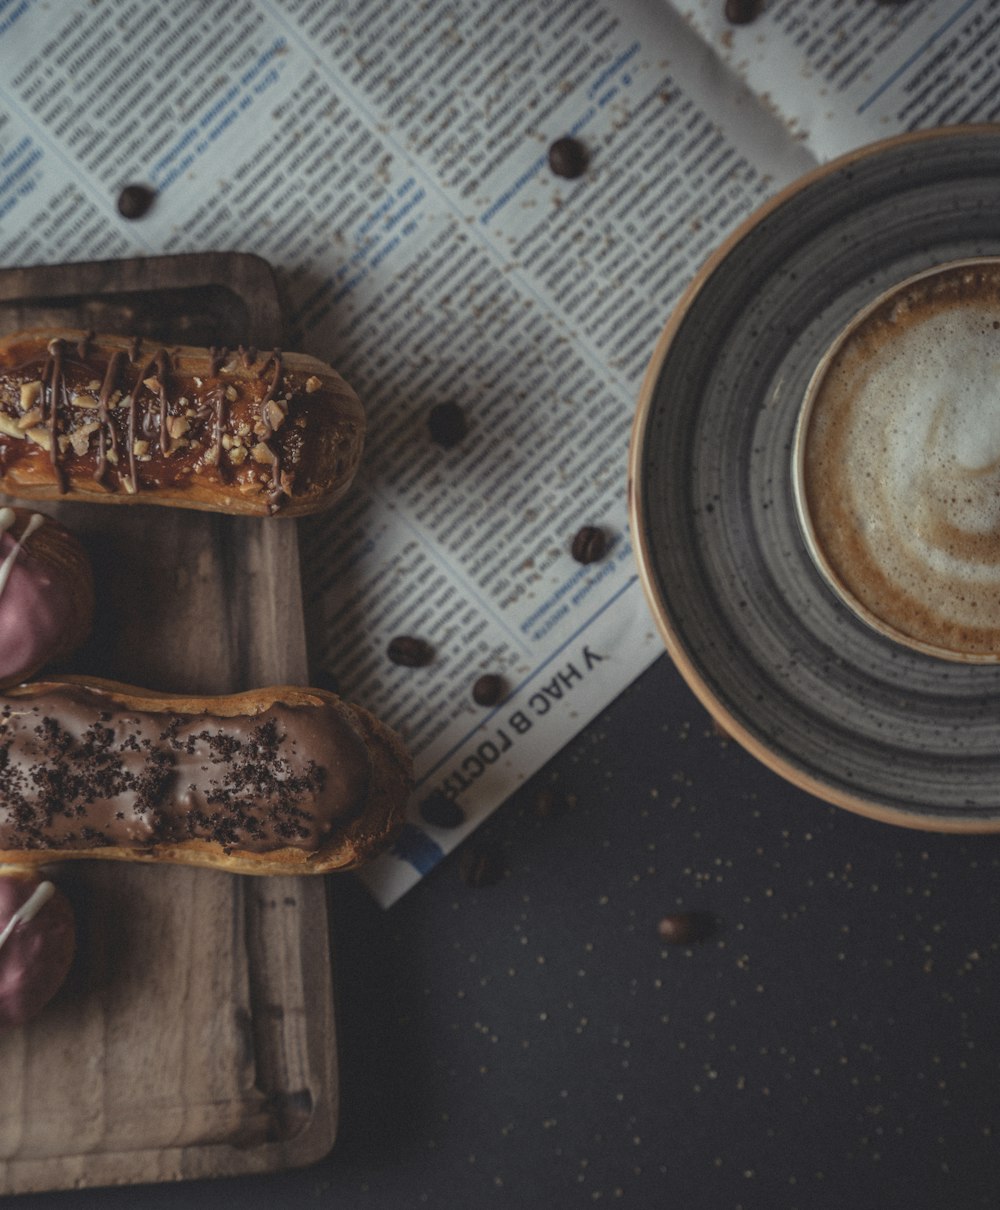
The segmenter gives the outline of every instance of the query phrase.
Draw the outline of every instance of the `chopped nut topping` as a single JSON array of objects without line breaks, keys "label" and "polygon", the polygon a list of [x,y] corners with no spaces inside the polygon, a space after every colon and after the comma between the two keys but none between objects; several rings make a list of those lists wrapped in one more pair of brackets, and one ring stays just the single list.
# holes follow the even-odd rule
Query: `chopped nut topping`
[{"label": "chopped nut topping", "polygon": [[106,459],[113,465],[117,465],[118,461],[118,455],[115,449],[111,448],[106,451]]},{"label": "chopped nut topping", "polygon": [[252,456],[255,461],[262,464],[275,464],[276,458],[272,450],[264,442],[259,442],[252,449]]},{"label": "chopped nut topping", "polygon": [[176,439],[182,437],[190,428],[190,421],[186,418],[182,416],[169,416],[167,422],[167,428],[171,437]]},{"label": "chopped nut topping", "polygon": [[230,401],[236,401],[238,397],[238,393],[234,387],[231,385],[226,388],[225,393],[226,399]]},{"label": "chopped nut topping", "polygon": [[73,406],[86,409],[96,409],[99,405],[97,398],[90,394],[78,394],[73,396],[71,401]]},{"label": "chopped nut topping", "polygon": [[8,436],[19,438],[23,439],[25,435],[15,420],[5,413],[0,412],[0,432]]},{"label": "chopped nut topping", "polygon": [[29,439],[37,444],[47,451],[51,451],[52,447],[51,433],[48,429],[42,426],[36,426],[26,431],[26,435]]},{"label": "chopped nut topping", "polygon": [[42,414],[40,408],[35,407],[26,412],[17,422],[17,428],[24,430],[36,426],[42,419]]},{"label": "chopped nut topping", "polygon": [[121,482],[128,494],[137,494],[137,488],[130,475],[126,474],[121,474]]},{"label": "chopped nut topping", "polygon": [[272,400],[267,402],[265,409],[265,413],[266,419],[272,430],[278,430],[285,419],[286,413],[284,409],[278,402]]},{"label": "chopped nut topping", "polygon": [[148,454],[150,446],[149,441],[144,439],[136,439],[133,444],[133,453],[138,457]]},{"label": "chopped nut topping", "polygon": [[231,449],[234,444],[234,438],[228,433],[223,433],[221,437],[221,444],[223,448],[227,450]]},{"label": "chopped nut topping", "polygon": [[317,376],[313,375],[306,380],[305,387],[305,391],[310,394],[314,393],[322,388],[322,382]]},{"label": "chopped nut topping", "polygon": [[81,457],[86,454],[89,448],[90,438],[93,433],[100,429],[100,423],[96,421],[90,421],[75,430],[70,435],[70,441],[76,454]]},{"label": "chopped nut topping", "polygon": [[42,386],[41,380],[27,383],[23,383],[20,388],[20,404],[22,411],[28,411],[36,404],[41,394]]},{"label": "chopped nut topping", "polygon": [[144,380],[144,385],[152,392],[158,393],[162,390],[162,386],[158,378],[153,376]]},{"label": "chopped nut topping", "polygon": [[99,379],[92,379],[87,385],[87,390],[91,392],[95,391],[99,391],[102,384]]},{"label": "chopped nut topping", "polygon": [[236,446],[229,450],[228,455],[229,461],[234,465],[239,466],[246,462],[248,452],[245,446]]}]

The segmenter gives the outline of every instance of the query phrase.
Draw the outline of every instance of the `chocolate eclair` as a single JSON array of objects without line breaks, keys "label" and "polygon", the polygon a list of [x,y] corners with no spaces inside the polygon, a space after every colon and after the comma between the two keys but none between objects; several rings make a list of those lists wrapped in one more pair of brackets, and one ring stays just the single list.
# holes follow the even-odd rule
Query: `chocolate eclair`
[{"label": "chocolate eclair", "polygon": [[282,686],[222,697],[190,698],[160,696],[128,685],[72,679],[21,685],[0,696],[0,862],[25,863],[92,857],[207,865],[244,873],[321,873],[360,864],[387,845],[401,822],[412,779],[409,757],[396,735],[371,715],[325,691]]}]

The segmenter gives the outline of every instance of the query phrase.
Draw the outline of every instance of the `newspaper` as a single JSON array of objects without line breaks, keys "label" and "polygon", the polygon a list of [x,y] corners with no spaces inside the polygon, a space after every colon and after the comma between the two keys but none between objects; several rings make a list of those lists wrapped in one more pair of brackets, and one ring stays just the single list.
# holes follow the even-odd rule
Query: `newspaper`
[{"label": "newspaper", "polygon": [[[370,432],[362,475],[346,503],[301,525],[303,578],[314,674],[400,730],[414,756],[418,785],[400,842],[362,875],[387,907],[434,866],[661,653],[632,560],[625,491],[627,446],[639,380],[673,303],[715,245],[774,191],[829,156],[897,131],[939,123],[991,119],[1000,105],[1000,1],[772,0],[750,24],[729,24],[721,0],[509,0],[505,3],[388,0],[64,0],[0,0],[0,264],[27,264],[214,249],[254,251],[275,265],[287,302],[291,346],[333,362],[366,400]],[[558,137],[575,136],[589,151],[589,169],[575,180],[553,174],[546,152]],[[139,222],[122,218],[114,204],[121,187],[137,181],[155,189],[156,203]],[[441,403],[457,406],[466,423],[461,441],[445,446],[431,436],[428,416]],[[422,639],[434,657],[423,667],[397,665],[386,654],[396,636]],[[574,560],[571,539],[585,525],[606,537],[606,554],[594,563]],[[478,705],[470,690],[483,673],[502,677],[502,700]]]}]

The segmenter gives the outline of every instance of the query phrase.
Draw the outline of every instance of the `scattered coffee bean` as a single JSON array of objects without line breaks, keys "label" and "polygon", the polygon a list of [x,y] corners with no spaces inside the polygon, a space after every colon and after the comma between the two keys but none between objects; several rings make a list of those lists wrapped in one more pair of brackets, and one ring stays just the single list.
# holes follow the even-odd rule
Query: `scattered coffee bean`
[{"label": "scattered coffee bean", "polygon": [[725,7],[725,17],[731,24],[748,24],[755,20],[760,13],[761,5],[761,0],[726,0]]},{"label": "scattered coffee bean", "polygon": [[122,189],[117,200],[117,209],[122,216],[128,219],[137,219],[145,215],[151,208],[155,199],[155,194],[153,190],[143,185],[137,184],[131,184]]},{"label": "scattered coffee bean", "polygon": [[387,650],[388,659],[395,664],[407,667],[422,667],[431,663],[434,657],[433,649],[426,641],[420,638],[411,636],[396,636],[390,640]]},{"label": "scattered coffee bean", "polygon": [[419,809],[421,817],[429,824],[443,828],[455,828],[465,822],[465,813],[459,804],[440,791],[436,791],[420,802]]},{"label": "scattered coffee bean", "polygon": [[677,913],[663,917],[658,923],[658,932],[661,939],[668,944],[674,944],[683,945],[695,939],[697,931],[696,918],[690,913]]},{"label": "scattered coffee bean", "polygon": [[498,848],[485,844],[478,844],[469,847],[463,851],[460,864],[461,876],[468,886],[483,887],[494,885],[502,879],[504,870],[502,854]]},{"label": "scattered coffee bean", "polygon": [[453,448],[463,439],[467,431],[467,424],[464,410],[455,402],[446,402],[434,406],[429,413],[427,422],[431,438],[436,443],[446,449]]},{"label": "scattered coffee bean", "polygon": [[579,140],[569,135],[558,139],[550,145],[548,152],[548,163],[551,170],[555,175],[567,179],[577,179],[586,172],[589,162],[589,156],[586,146]]},{"label": "scattered coffee bean", "polygon": [[477,679],[472,688],[472,697],[477,704],[483,706],[492,706],[497,704],[501,701],[505,694],[506,685],[502,677],[495,674],[484,674]]},{"label": "scattered coffee bean", "polygon": [[600,560],[604,555],[607,545],[606,536],[600,528],[592,526],[584,526],[577,533],[573,539],[571,546],[572,557],[581,564],[589,564]]},{"label": "scattered coffee bean", "polygon": [[664,944],[693,945],[707,942],[718,934],[722,927],[722,921],[712,913],[701,911],[670,913],[658,922],[658,933]]}]

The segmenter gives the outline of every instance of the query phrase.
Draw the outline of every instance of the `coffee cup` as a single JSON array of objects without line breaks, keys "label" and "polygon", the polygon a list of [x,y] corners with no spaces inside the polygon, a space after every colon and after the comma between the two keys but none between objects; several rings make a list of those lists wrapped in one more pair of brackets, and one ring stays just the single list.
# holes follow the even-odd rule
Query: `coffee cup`
[{"label": "coffee cup", "polygon": [[899,282],[855,316],[822,357],[810,381],[800,410],[793,448],[793,486],[800,527],[812,559],[836,596],[870,626],[898,643],[936,657],[969,663],[1000,662],[1000,261],[999,257],[947,262]]}]

